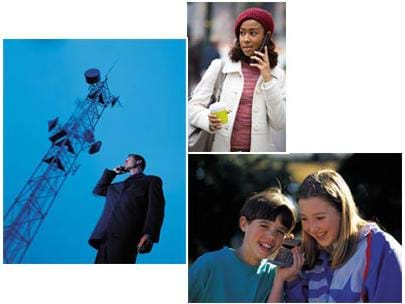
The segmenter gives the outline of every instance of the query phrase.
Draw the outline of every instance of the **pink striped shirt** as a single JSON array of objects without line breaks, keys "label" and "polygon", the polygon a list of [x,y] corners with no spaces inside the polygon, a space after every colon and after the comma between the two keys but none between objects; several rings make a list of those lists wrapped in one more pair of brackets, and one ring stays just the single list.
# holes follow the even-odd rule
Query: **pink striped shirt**
[{"label": "pink striped shirt", "polygon": [[231,151],[250,151],[251,139],[252,110],[252,106],[255,87],[258,79],[260,75],[260,71],[258,68],[250,66],[248,63],[242,62],[242,71],[244,79],[244,86],[237,112],[234,123],[233,128],[231,139]]}]

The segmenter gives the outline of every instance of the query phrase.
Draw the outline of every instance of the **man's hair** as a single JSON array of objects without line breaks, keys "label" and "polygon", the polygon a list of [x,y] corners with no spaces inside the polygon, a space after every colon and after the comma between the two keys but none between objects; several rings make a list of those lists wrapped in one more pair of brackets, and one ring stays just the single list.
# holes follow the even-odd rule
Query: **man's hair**
[{"label": "man's hair", "polygon": [[136,154],[129,154],[128,157],[132,157],[136,160],[134,161],[141,161],[141,162],[140,166],[142,170],[143,172],[146,166],[146,162],[144,158],[140,155]]},{"label": "man's hair", "polygon": [[273,187],[254,195],[246,200],[240,212],[240,216],[244,216],[250,222],[256,219],[263,219],[271,221],[275,221],[278,216],[280,216],[281,222],[290,232],[295,227],[296,221],[296,208],[281,191],[279,188]]}]

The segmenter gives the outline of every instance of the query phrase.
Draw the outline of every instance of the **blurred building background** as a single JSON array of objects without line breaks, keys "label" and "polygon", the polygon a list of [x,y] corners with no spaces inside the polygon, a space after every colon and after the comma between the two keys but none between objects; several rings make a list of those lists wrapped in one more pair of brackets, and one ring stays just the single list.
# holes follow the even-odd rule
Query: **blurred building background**
[{"label": "blurred building background", "polygon": [[[402,244],[401,228],[402,220],[402,154],[312,154],[268,155],[226,155],[189,155],[188,168],[189,172],[188,179],[189,198],[188,203],[188,256],[190,265],[197,257],[206,252],[219,249],[226,245],[236,249],[240,244],[242,235],[238,227],[239,211],[248,196],[272,186],[281,186],[284,193],[290,196],[292,200],[300,184],[307,175],[316,170],[329,168],[338,171],[349,185],[362,217],[368,220],[376,221],[384,229],[395,237]],[[301,227],[299,223],[293,233],[300,236]]]},{"label": "blurred building background", "polygon": [[273,38],[279,57],[279,64],[285,71],[286,63],[285,57],[286,31],[286,11],[285,2],[251,2],[247,3],[243,2],[233,3],[224,2],[220,3],[204,2],[188,2],[187,7],[188,50],[188,91],[190,96],[193,89],[212,60],[219,57],[226,58],[235,40],[234,27],[234,23],[238,15],[244,10],[250,7],[260,7],[270,12],[273,16],[275,27]]}]

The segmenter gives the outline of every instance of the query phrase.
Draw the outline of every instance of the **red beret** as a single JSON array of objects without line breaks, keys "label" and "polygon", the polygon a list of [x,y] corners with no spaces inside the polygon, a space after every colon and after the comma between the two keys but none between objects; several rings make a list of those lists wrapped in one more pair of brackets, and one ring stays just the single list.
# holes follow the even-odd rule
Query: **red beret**
[{"label": "red beret", "polygon": [[252,19],[258,22],[264,27],[266,33],[270,30],[273,35],[274,29],[274,23],[272,15],[267,11],[260,8],[250,8],[240,13],[238,17],[235,22],[235,34],[238,39],[239,35],[239,32],[241,24],[245,21],[249,19]]}]

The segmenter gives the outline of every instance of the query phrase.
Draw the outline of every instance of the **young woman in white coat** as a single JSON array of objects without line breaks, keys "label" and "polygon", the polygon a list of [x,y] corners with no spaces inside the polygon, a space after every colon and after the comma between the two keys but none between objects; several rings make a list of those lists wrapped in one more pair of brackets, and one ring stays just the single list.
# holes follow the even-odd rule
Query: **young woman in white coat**
[{"label": "young woman in white coat", "polygon": [[[215,134],[211,152],[252,152],[283,151],[282,147],[275,146],[274,130],[285,130],[285,73],[277,64],[278,53],[274,51],[275,46],[271,39],[274,31],[274,24],[272,16],[269,12],[259,8],[251,8],[242,12],[235,22],[235,31],[236,41],[228,59],[224,61],[220,59],[213,60],[202,79],[193,92],[189,105],[189,124]],[[227,125],[222,125],[220,120],[215,115],[210,113],[208,107],[217,79],[225,74],[219,101],[226,103],[229,112]]]}]

